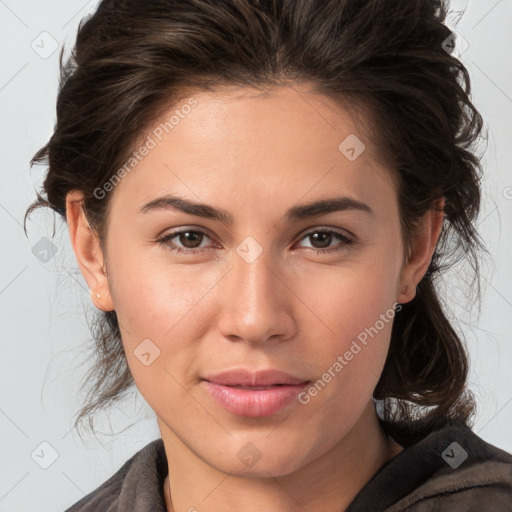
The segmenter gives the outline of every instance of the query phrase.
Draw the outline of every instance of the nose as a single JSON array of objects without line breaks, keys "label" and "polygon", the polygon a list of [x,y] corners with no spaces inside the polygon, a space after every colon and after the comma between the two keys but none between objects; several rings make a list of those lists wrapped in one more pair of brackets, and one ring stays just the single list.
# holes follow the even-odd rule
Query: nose
[{"label": "nose", "polygon": [[291,278],[283,270],[283,266],[272,260],[271,255],[264,251],[253,261],[248,262],[233,250],[232,263],[232,268],[226,277],[222,281],[219,291],[220,310],[218,318],[218,326],[223,336],[232,341],[243,341],[253,344],[281,341],[292,338],[296,329],[295,317],[297,305],[297,299],[292,292],[293,284],[287,282]]}]

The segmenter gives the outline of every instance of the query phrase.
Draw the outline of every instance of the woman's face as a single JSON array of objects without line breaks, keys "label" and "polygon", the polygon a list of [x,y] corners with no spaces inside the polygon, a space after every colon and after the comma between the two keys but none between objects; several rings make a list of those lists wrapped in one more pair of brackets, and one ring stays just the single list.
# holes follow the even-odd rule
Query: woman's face
[{"label": "woman's face", "polygon": [[[265,94],[246,89],[195,93],[157,120],[144,137],[140,147],[114,191],[110,207],[106,249],[110,293],[119,321],[128,363],[138,389],[156,413],[163,437],[175,450],[190,453],[214,467],[231,474],[285,475],[324,455],[355,432],[359,420],[366,414],[387,355],[395,304],[399,295],[403,256],[396,187],[390,171],[375,162],[369,142],[344,110],[325,97],[283,86]],[[180,197],[187,211],[163,200]],[[273,373],[253,375],[270,369],[287,373],[290,379]],[[235,373],[230,378],[217,375],[243,369],[246,376]],[[310,205],[335,200],[328,209]]]}]

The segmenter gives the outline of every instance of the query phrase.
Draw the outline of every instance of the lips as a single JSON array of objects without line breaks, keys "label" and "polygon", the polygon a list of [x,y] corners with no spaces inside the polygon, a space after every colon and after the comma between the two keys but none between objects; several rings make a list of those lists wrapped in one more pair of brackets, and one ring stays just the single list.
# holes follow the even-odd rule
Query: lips
[{"label": "lips", "polygon": [[231,386],[238,386],[251,388],[258,387],[266,387],[280,385],[299,385],[308,381],[295,377],[283,371],[269,369],[253,372],[243,369],[238,369],[219,373],[203,379],[216,384]]},{"label": "lips", "polygon": [[250,417],[263,417],[275,414],[293,403],[300,392],[308,385],[309,381],[296,377],[282,371],[270,369],[253,372],[243,369],[238,369],[219,373],[204,378],[202,384],[210,396],[218,404],[233,414]]}]

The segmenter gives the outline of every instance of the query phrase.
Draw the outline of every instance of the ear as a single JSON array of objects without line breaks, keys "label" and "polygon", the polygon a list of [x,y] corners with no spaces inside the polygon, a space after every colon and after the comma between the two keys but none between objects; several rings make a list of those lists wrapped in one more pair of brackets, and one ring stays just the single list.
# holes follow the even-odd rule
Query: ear
[{"label": "ear", "polygon": [[[105,311],[115,310],[104,265],[104,259],[98,237],[89,225],[83,209],[83,193],[78,190],[73,190],[68,193],[66,197],[66,217],[71,243],[82,274],[86,281],[91,292],[91,299],[94,305],[99,309]],[[96,297],[99,293],[100,297]]]},{"label": "ear", "polygon": [[425,214],[423,218],[417,234],[411,244],[409,257],[402,269],[397,300],[398,303],[406,303],[412,300],[416,294],[416,287],[426,273],[431,262],[443,225],[445,199],[444,197],[436,201],[435,205]]}]

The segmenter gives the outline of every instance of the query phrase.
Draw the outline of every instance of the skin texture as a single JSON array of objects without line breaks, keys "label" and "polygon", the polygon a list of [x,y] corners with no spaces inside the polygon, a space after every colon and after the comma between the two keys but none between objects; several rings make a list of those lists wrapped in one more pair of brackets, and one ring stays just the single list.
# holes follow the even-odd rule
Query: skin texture
[{"label": "skin texture", "polygon": [[[226,411],[206,393],[200,378],[229,368],[278,369],[315,382],[347,351],[358,335],[398,304],[410,301],[430,262],[442,226],[443,212],[433,209],[425,216],[406,263],[400,232],[396,180],[372,155],[373,149],[349,113],[324,96],[283,85],[263,92],[249,89],[229,89],[193,94],[197,104],[115,188],[111,202],[105,255],[79,206],[81,191],[68,193],[67,218],[73,248],[97,309],[117,311],[128,363],[138,389],[156,413],[170,468],[165,487],[168,511],[235,511],[342,511],[380,467],[401,450],[380,428],[371,398],[383,368],[389,345],[392,322],[387,323],[307,405],[296,401],[280,412],[265,418],[248,418]],[[235,218],[232,225],[170,209],[140,213],[140,206],[168,193],[226,210]],[[352,209],[287,223],[283,216],[290,207],[339,195],[365,202],[374,214]],[[366,150],[352,162],[337,147],[351,133],[366,144]],[[179,228],[202,229],[209,234],[192,242],[178,235],[164,246],[155,240]],[[147,338],[161,351],[151,364],[145,366],[133,352]],[[263,251],[249,264],[235,249],[250,235]],[[330,242],[308,237],[318,229],[333,229],[353,238],[350,246],[333,235]],[[250,468],[237,454],[252,442],[261,458]],[[185,251],[199,248],[199,254],[170,252],[171,244]],[[339,251],[317,255],[313,249],[325,250],[339,247]],[[171,110],[155,121],[153,129],[170,116]]]}]

